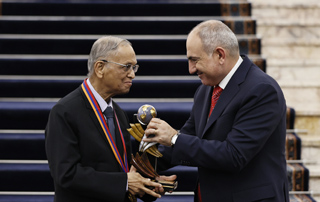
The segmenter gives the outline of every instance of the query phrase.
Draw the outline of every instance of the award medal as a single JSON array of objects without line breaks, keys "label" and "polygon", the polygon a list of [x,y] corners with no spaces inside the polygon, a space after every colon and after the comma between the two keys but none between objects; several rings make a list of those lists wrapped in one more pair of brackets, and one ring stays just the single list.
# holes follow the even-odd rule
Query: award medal
[{"label": "award medal", "polygon": [[129,171],[127,160],[127,155],[125,143],[122,131],[121,130],[118,119],[116,115],[116,113],[114,113],[119,131],[120,131],[121,138],[124,150],[124,160],[122,160],[121,156],[114,141],[107,125],[104,117],[100,108],[91,91],[86,81],[85,79],[81,86],[88,100],[91,105],[100,124],[109,143],[116,159],[122,168],[124,172],[128,173]]}]

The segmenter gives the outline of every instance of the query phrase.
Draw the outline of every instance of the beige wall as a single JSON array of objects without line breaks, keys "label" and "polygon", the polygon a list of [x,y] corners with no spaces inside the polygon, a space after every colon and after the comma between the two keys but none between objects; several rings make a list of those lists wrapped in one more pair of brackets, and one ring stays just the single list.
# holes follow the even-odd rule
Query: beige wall
[{"label": "beige wall", "polygon": [[284,92],[288,106],[292,107],[296,110],[297,114],[296,128],[307,129],[309,135],[313,135],[320,136],[320,20],[320,1],[316,0],[267,0],[251,0],[252,6],[252,15],[257,21],[257,34],[262,38],[262,55],[267,58],[267,73],[277,80]]}]

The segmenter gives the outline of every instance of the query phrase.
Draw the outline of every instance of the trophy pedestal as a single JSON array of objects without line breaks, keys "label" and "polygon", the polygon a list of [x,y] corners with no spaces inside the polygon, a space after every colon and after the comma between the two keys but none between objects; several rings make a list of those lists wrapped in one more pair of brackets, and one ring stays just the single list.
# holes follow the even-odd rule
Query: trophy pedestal
[{"label": "trophy pedestal", "polygon": [[161,184],[166,192],[173,191],[177,188],[178,182],[176,181],[166,181],[158,179],[161,178],[152,166],[148,158],[146,153],[144,153],[140,156],[138,152],[137,152],[135,158],[132,154],[132,158],[131,162],[132,164],[143,177],[151,178],[152,180]]}]

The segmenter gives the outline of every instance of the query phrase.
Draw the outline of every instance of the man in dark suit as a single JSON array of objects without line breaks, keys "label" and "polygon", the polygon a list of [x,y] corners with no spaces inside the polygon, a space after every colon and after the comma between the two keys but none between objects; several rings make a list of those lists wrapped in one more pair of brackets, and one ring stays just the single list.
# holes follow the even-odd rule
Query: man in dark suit
[{"label": "man in dark suit", "polygon": [[[282,92],[276,81],[262,71],[245,56],[240,56],[237,38],[231,30],[220,21],[210,20],[199,24],[189,34],[187,40],[187,55],[189,62],[189,73],[198,75],[203,84],[197,90],[194,96],[194,104],[189,118],[179,132],[174,129],[162,120],[153,118],[145,132],[147,136],[154,134],[153,138],[144,138],[145,142],[157,142],[164,145],[164,158],[168,158],[172,165],[198,166],[199,184],[195,197],[195,201],[213,202],[289,202],[286,169],[285,148],[286,126],[286,103]],[[212,90],[221,88],[218,92]],[[220,97],[215,95],[220,93]]]},{"label": "man in dark suit", "polygon": [[[110,36],[100,38],[93,44],[88,61],[88,77],[81,86],[60,100],[51,110],[45,133],[45,145],[51,174],[54,181],[56,202],[117,202],[134,201],[135,195],[142,196],[146,194],[151,195],[153,200],[157,197],[161,197],[157,192],[164,193],[161,185],[143,177],[133,168],[129,169],[129,165],[131,152],[130,135],[127,131],[129,124],[127,114],[111,99],[115,95],[128,93],[138,67],[135,53],[129,41],[115,37]],[[145,186],[156,187],[154,191]],[[111,110],[111,115],[104,112]]]}]

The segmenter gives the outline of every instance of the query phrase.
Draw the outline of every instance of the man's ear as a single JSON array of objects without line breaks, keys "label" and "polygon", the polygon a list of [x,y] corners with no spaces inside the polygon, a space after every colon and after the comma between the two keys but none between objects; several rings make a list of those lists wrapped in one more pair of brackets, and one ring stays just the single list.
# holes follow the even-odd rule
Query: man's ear
[{"label": "man's ear", "polygon": [[226,57],[226,53],[224,49],[220,47],[217,47],[216,50],[216,52],[218,56],[217,56],[219,59],[219,63],[222,64],[224,63]]},{"label": "man's ear", "polygon": [[96,61],[98,62],[95,62],[94,67],[94,71],[96,75],[98,78],[102,78],[103,74],[104,63],[100,61]]}]

